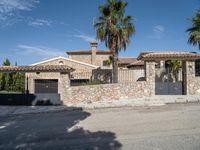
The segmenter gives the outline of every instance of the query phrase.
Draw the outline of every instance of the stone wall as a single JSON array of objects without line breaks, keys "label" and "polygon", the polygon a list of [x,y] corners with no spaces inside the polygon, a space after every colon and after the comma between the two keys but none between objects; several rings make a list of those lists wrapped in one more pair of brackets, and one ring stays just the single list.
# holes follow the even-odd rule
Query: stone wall
[{"label": "stone wall", "polygon": [[135,81],[123,83],[113,84],[89,85],[87,86],[73,86],[75,87],[70,86],[70,82],[69,75],[68,73],[58,73],[54,72],[38,73],[26,73],[29,77],[29,87],[30,93],[34,93],[34,80],[37,79],[58,79],[58,92],[61,96],[61,99],[65,105],[73,104],[74,105],[80,103],[89,103],[103,101],[109,101],[130,98],[134,99],[135,98],[149,97],[155,95],[155,62],[145,62],[146,71],[145,72],[146,77],[144,79],[146,80],[137,82]]},{"label": "stone wall", "polygon": [[[42,72],[40,73],[26,73],[26,77],[28,77],[28,88],[30,93],[35,93],[35,80],[38,79],[58,79],[58,83],[60,79],[60,73],[58,72]],[[61,89],[61,87],[58,87],[58,93],[60,93]]]},{"label": "stone wall", "polygon": [[103,67],[103,61],[108,60],[110,55],[103,55],[97,54],[95,55],[95,59],[93,59],[94,62],[92,62],[92,56],[91,54],[84,54],[86,55],[81,54],[79,55],[69,55],[69,59],[70,58],[74,60],[80,61],[91,64],[101,67]]},{"label": "stone wall", "polygon": [[[109,67],[107,66],[103,66],[103,61],[105,61],[109,60],[109,56],[111,55],[104,55],[96,54],[96,58],[94,63],[92,64],[102,67]],[[111,65],[110,66],[111,68]]]},{"label": "stone wall", "polygon": [[92,64],[91,59],[92,61],[91,54],[82,54],[80,55],[69,55],[69,58],[75,60],[83,62],[90,64]]},{"label": "stone wall", "polygon": [[70,87],[66,90],[65,99],[63,103],[66,105],[72,104],[73,105],[81,103],[88,103],[104,101],[108,101],[124,99],[129,98],[140,98],[154,96],[155,94],[155,62],[151,61],[147,62],[145,62],[146,71],[145,72],[146,78],[145,76],[145,81],[132,82],[113,84],[108,84],[94,85],[82,86]]},{"label": "stone wall", "polygon": [[82,86],[72,87],[68,88],[64,103],[65,105],[73,104],[73,105],[81,103],[88,103],[104,101],[106,100],[107,101],[117,100],[129,98],[138,98],[154,96],[152,95],[154,94],[151,83],[145,81],[141,81],[139,82],[112,84],[93,85],[87,86]]},{"label": "stone wall", "polygon": [[183,70],[184,74],[183,76],[184,78],[184,90],[185,94],[190,95],[199,95],[200,93],[200,77],[196,77],[195,74],[195,62],[193,61],[185,61],[183,64],[184,72]]},{"label": "stone wall", "polygon": [[195,77],[193,81],[193,83],[192,81],[189,85],[190,93],[187,95],[200,95],[200,77]]},{"label": "stone wall", "polygon": [[35,94],[35,80],[38,79],[57,79],[58,81],[58,93],[60,94],[62,102],[65,98],[67,96],[65,95],[66,93],[66,89],[70,87],[70,84],[69,73],[50,72],[42,72],[40,73],[26,73],[26,77],[30,78],[29,79],[28,82],[28,86],[29,92],[33,94],[34,92]]}]

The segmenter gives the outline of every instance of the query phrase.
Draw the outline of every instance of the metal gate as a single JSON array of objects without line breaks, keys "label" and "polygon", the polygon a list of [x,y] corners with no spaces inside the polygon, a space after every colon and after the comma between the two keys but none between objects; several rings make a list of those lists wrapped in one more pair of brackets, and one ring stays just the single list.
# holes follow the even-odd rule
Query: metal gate
[{"label": "metal gate", "polygon": [[35,93],[58,93],[58,80],[54,79],[56,80],[52,79],[54,80],[51,79],[49,80],[43,79],[36,79],[35,82]]},{"label": "metal gate", "polygon": [[155,89],[155,94],[158,95],[183,95],[183,84],[182,69],[178,69],[180,70],[174,72],[172,68],[168,67],[169,68],[160,68],[156,69]]}]

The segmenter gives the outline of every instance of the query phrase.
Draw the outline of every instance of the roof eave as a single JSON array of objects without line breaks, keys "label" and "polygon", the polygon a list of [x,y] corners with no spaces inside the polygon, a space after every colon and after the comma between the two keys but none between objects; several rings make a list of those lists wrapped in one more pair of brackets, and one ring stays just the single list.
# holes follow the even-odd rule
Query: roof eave
[{"label": "roof eave", "polygon": [[149,58],[142,57],[138,57],[138,60],[147,61],[162,60],[184,60],[182,61],[186,60],[184,61],[189,60],[187,61],[191,60],[195,60],[200,59],[200,57],[158,57],[160,58],[153,57],[151,58],[147,57]]},{"label": "roof eave", "polygon": [[26,73],[27,71],[27,73],[36,72],[55,72],[68,73],[74,71],[75,69],[69,67],[63,66],[41,66],[37,67],[31,66],[0,66],[0,72],[22,72]]}]

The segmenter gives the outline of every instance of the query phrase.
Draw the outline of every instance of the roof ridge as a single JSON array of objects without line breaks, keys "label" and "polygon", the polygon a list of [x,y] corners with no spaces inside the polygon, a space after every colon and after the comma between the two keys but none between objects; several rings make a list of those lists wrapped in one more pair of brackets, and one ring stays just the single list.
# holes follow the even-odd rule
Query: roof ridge
[{"label": "roof ridge", "polygon": [[100,67],[98,66],[87,63],[75,60],[61,56],[60,56],[58,57],[57,57],[50,59],[38,62],[30,65],[30,66],[34,66],[44,63],[55,60],[59,59],[63,59],[77,63],[89,66],[96,68]]}]

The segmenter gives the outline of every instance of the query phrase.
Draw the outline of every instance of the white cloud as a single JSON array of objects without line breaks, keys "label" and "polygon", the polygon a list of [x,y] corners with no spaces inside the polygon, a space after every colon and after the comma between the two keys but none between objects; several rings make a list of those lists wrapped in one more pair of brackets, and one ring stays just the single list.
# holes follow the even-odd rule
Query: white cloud
[{"label": "white cloud", "polygon": [[40,3],[39,2],[39,0],[0,0],[0,24],[1,26],[5,26],[10,25],[17,21],[21,18],[19,13],[21,12],[19,11],[31,11],[34,7],[35,9],[36,4]]},{"label": "white cloud", "polygon": [[35,46],[37,47],[26,45],[18,45],[17,48],[22,50],[16,52],[18,52],[18,53],[26,55],[31,55],[36,56],[36,55],[38,56],[49,57],[64,56],[65,54],[65,53],[57,49],[47,48],[49,47]]},{"label": "white cloud", "polygon": [[73,35],[73,37],[79,38],[87,42],[90,42],[95,40],[95,38],[94,37],[82,34],[78,34],[80,35]]},{"label": "white cloud", "polygon": [[48,20],[40,19],[35,19],[37,20],[32,20],[28,22],[28,25],[35,27],[44,26],[51,26],[52,22]]},{"label": "white cloud", "polygon": [[157,25],[153,27],[153,31],[152,35],[147,36],[147,38],[152,39],[157,39],[158,40],[163,38],[165,30],[165,27],[161,25]]},{"label": "white cloud", "polygon": [[39,0],[1,0],[0,3],[0,13],[8,13],[13,12],[19,10],[24,10],[29,11],[36,6],[34,5],[39,3]]},{"label": "white cloud", "polygon": [[159,25],[155,25],[157,26],[154,26],[153,31],[156,32],[164,32],[165,30],[164,26]]}]

